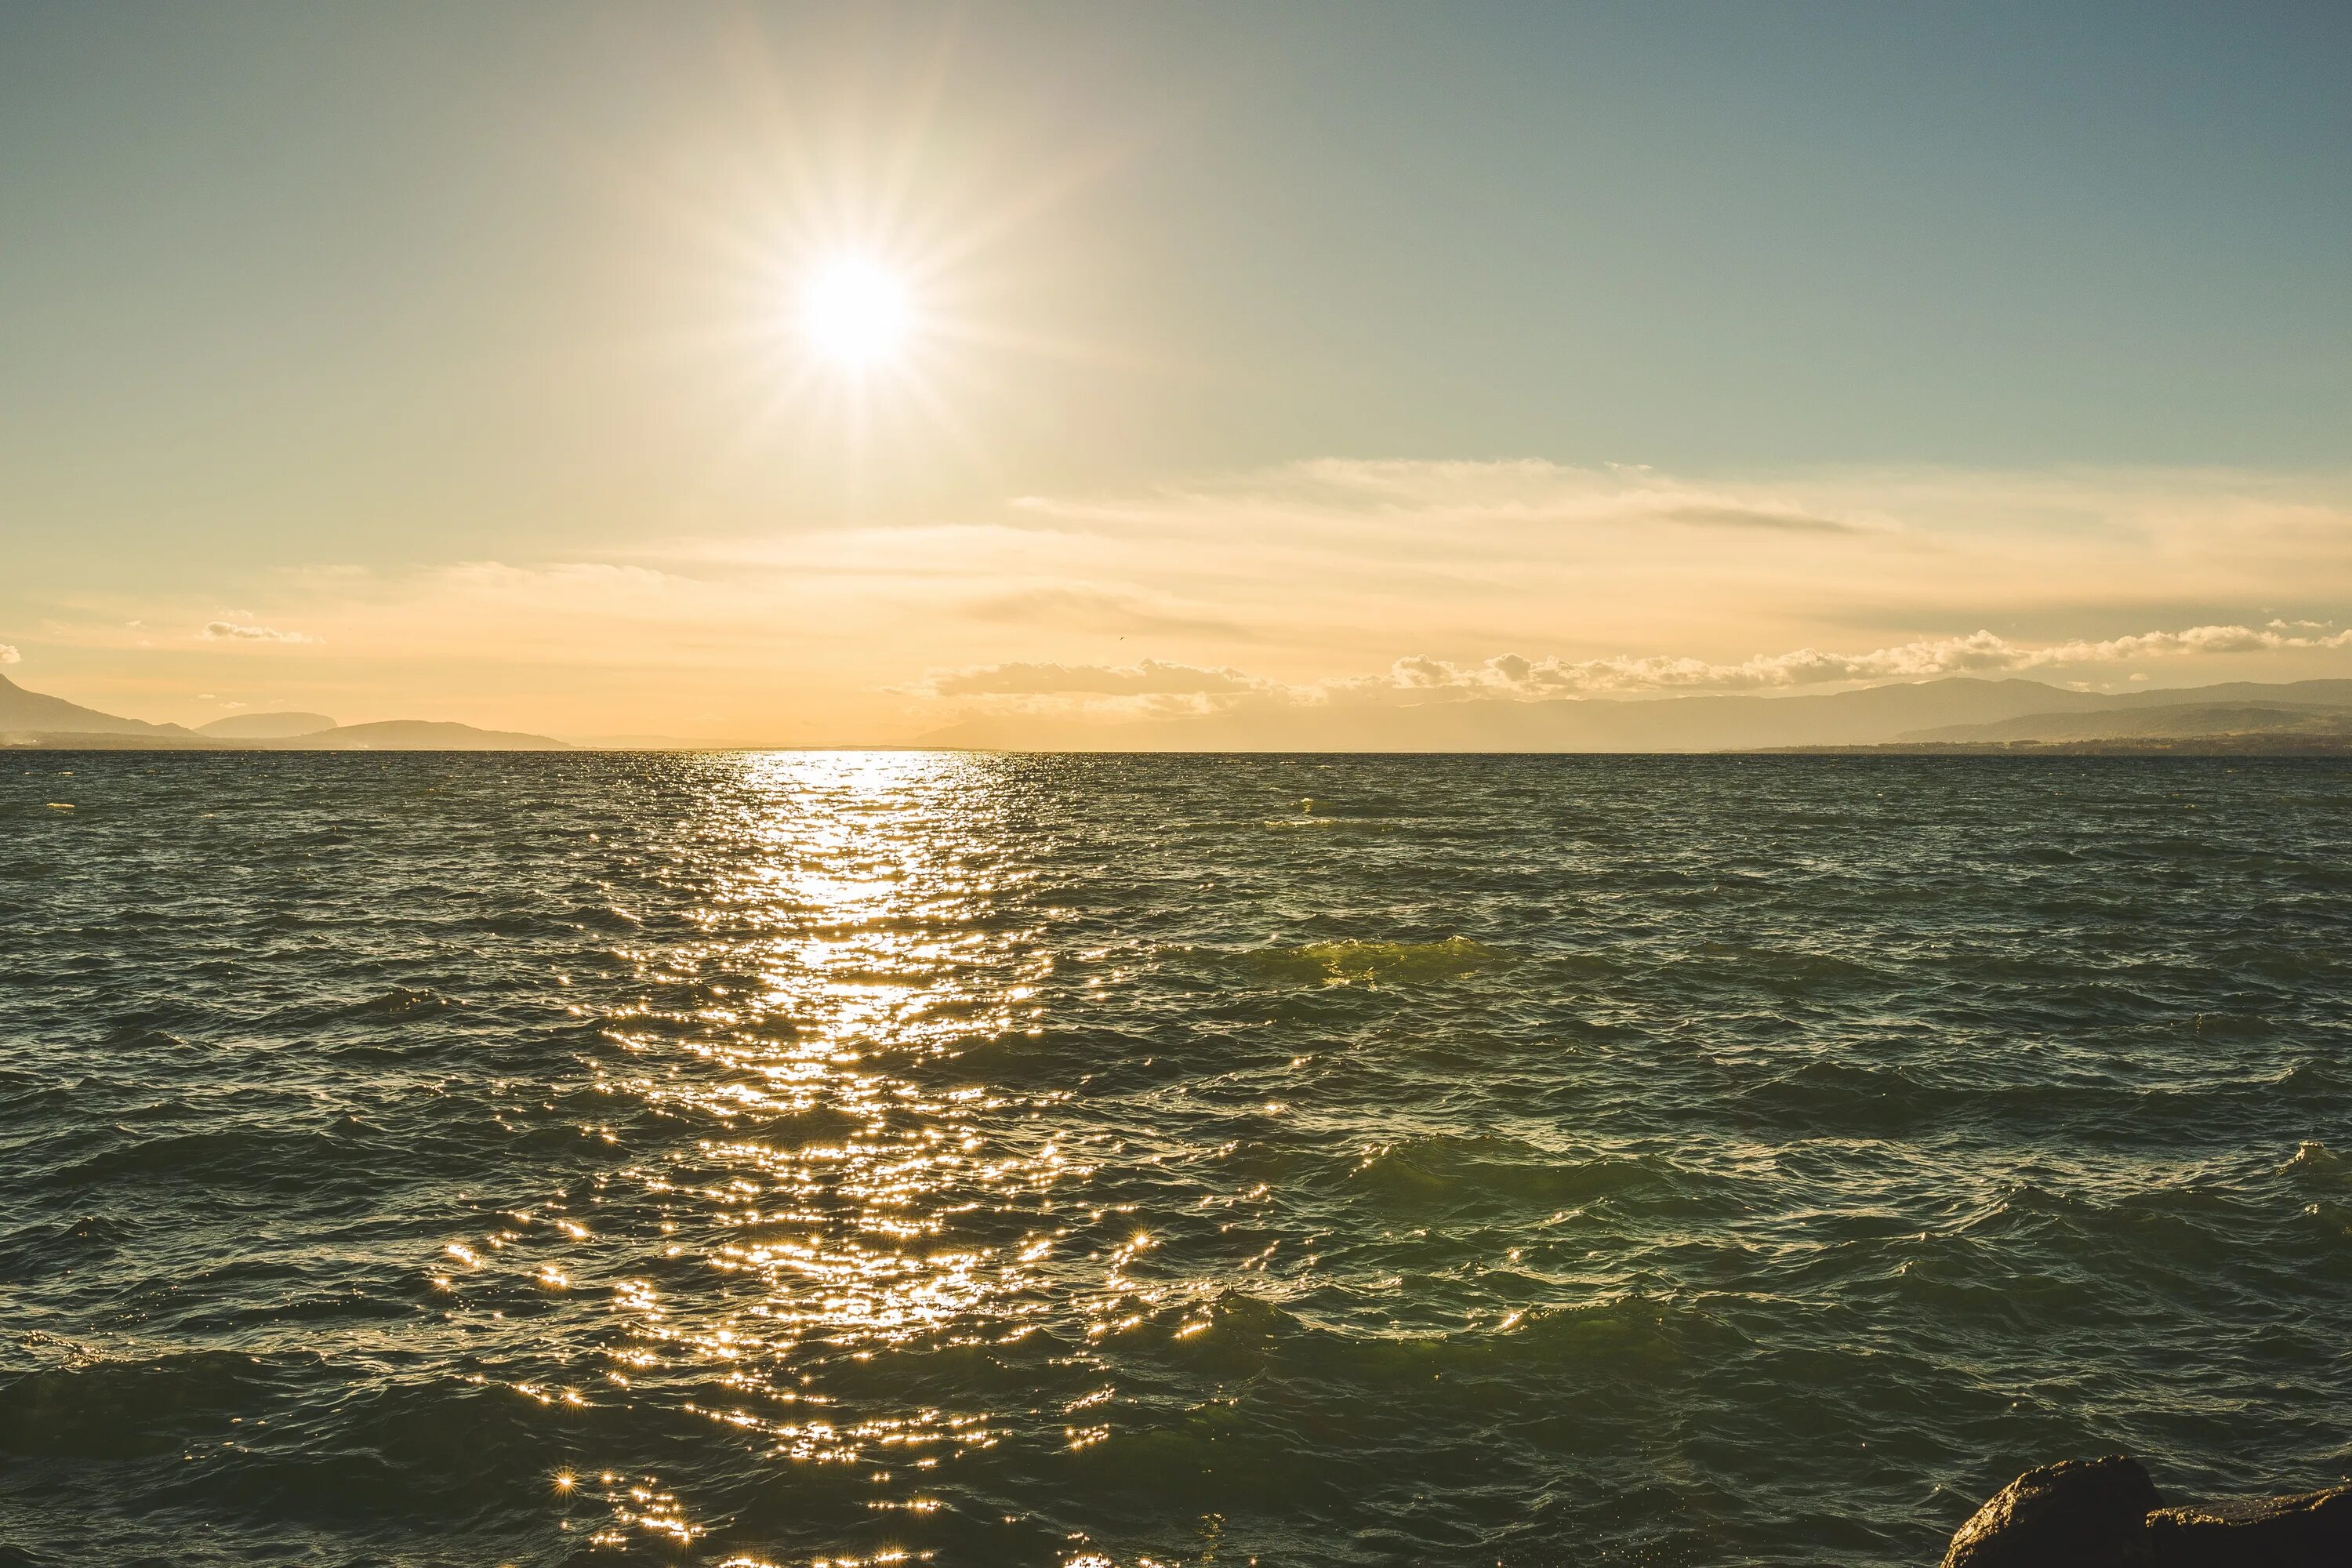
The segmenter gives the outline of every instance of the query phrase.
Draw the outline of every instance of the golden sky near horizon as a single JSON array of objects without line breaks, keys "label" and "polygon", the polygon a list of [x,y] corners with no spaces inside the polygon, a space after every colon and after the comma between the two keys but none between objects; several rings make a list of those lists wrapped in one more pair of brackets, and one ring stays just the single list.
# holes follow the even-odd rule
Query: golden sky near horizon
[{"label": "golden sky near horizon", "polygon": [[[1785,23],[1621,11],[1458,18],[1406,8],[896,8],[515,6],[477,12],[9,11],[0,25],[0,205],[24,216],[0,259],[0,663],[18,683],[122,713],[184,722],[287,708],[592,735],[815,742],[905,740],[974,713],[1118,721],[1239,707],[1811,689],[1939,674],[2015,674],[2106,689],[2352,673],[2352,480],[2339,442],[2352,406],[2341,98],[2285,33],[2047,19],[2032,42],[1969,20],[1839,10]],[[2159,102],[2184,58],[2212,68]]]}]

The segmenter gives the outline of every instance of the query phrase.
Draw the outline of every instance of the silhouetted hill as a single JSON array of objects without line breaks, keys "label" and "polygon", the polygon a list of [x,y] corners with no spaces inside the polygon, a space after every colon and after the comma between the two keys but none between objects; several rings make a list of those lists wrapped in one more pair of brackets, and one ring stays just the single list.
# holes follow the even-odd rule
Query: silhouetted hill
[{"label": "silhouetted hill", "polygon": [[[2230,684],[2119,695],[2074,691],[2031,680],[1952,678],[1810,696],[1710,695],[1648,700],[1454,700],[1401,706],[1359,703],[1248,705],[1223,713],[1115,724],[1013,715],[971,720],[918,737],[913,745],[955,749],[1076,751],[1680,752],[1833,748],[2127,744],[2143,750],[2194,742],[2225,744],[2231,752],[2337,747],[2352,737],[2352,679]],[[121,718],[21,689],[0,677],[0,737],[16,745],[297,750],[568,750],[570,743],[544,735],[414,719],[336,727],[321,714],[238,715],[195,731]],[[632,736],[636,744],[680,742]]]},{"label": "silhouetted hill", "polygon": [[28,691],[0,676],[0,734],[69,731],[95,734],[191,737],[194,732],[178,725],[151,723],[104,713],[58,698]]},{"label": "silhouetted hill", "polygon": [[271,750],[558,751],[573,749],[561,740],[527,732],[488,731],[457,722],[406,720],[357,724],[280,740],[269,744]]},{"label": "silhouetted hill", "polygon": [[197,733],[226,739],[271,739],[310,734],[337,727],[337,721],[327,715],[295,711],[233,715],[199,726]]},{"label": "silhouetted hill", "polygon": [[2100,700],[2100,706],[2171,706],[2193,700],[2200,704],[2237,703],[2322,708],[2352,708],[2352,679],[2308,679],[2283,683],[2230,682],[2195,688],[2145,691]]},{"label": "silhouetted hill", "polygon": [[487,751],[572,749],[563,742],[536,733],[488,731],[457,722],[404,720],[339,727],[323,715],[287,713],[239,716],[215,721],[200,731],[172,724],[153,724],[100,712],[60,699],[28,691],[0,677],[0,742],[48,749],[420,750]]},{"label": "silhouetted hill", "polygon": [[1202,717],[1107,726],[1014,717],[970,721],[920,736],[917,744],[982,749],[1389,751],[1412,752],[1623,752],[1741,750],[1780,746],[1868,744],[1927,726],[1993,721],[2034,712],[2113,705],[2114,697],[2070,691],[2032,680],[1954,678],[1823,695],[1786,696],[1716,695],[1650,700],[1456,700],[1406,706],[1269,706]]},{"label": "silhouetted hill", "polygon": [[2108,708],[2072,713],[2032,714],[1990,723],[1955,725],[1913,731],[1895,738],[1895,743],[2066,742],[2107,740],[2184,739],[2227,736],[2352,737],[2352,708],[2323,708],[2236,701]]}]

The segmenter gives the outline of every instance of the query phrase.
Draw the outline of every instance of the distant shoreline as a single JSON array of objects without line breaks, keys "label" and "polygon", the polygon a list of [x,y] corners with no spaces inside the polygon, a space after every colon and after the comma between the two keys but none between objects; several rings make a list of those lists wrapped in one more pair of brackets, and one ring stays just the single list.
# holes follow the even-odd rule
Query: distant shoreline
[{"label": "distant shoreline", "polygon": [[1596,698],[1485,702],[1429,702],[1383,710],[1368,728],[1360,710],[1329,707],[1203,713],[1160,721],[1078,722],[1015,714],[975,717],[894,742],[781,748],[736,737],[683,736],[607,728],[572,738],[411,718],[341,725],[324,714],[297,711],[235,714],[194,730],[117,716],[21,688],[0,676],[0,743],[48,749],[698,752],[792,749],[1067,753],[1661,755],[1762,754],[2336,756],[2352,754],[2352,679],[2238,683],[2124,696],[2081,693],[2023,679],[1989,681],[1955,678],[1815,695],[1693,695],[1643,702]]},{"label": "distant shoreline", "polygon": [[464,746],[317,744],[312,737],[236,739],[61,733],[0,735],[0,752],[247,752],[332,754],[702,755],[750,752],[870,752],[1096,757],[1558,757],[1806,759],[1811,758],[1969,758],[2046,759],[2065,757],[2250,759],[2352,758],[2352,740],[2316,736],[2302,740],[2269,735],[2068,742],[1893,742],[1885,744],[1691,749],[1491,749],[1168,748],[1150,749],[944,745],[896,742],[809,744],[717,743],[703,745],[637,746],[575,743]]},{"label": "distant shoreline", "polygon": [[1839,756],[1873,755],[2024,757],[2092,756],[2133,757],[2352,757],[2352,738],[2335,736],[2301,737],[2255,734],[2244,736],[2209,736],[2175,738],[2128,738],[2058,742],[2034,741],[1997,742],[1898,742],[1855,746],[1801,746],[1772,748],[1748,754]]}]

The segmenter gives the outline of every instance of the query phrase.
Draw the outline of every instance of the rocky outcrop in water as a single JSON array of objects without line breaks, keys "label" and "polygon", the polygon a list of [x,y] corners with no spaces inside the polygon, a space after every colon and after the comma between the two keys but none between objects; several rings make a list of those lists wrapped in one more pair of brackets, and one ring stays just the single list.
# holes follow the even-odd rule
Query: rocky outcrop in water
[{"label": "rocky outcrop in water", "polygon": [[2312,1493],[2167,1507],[2138,1461],[2121,1455],[2089,1460],[2066,1461],[2028,1471],[1989,1500],[1953,1538],[1942,1568],[2342,1568],[2352,1563],[2352,1485]]},{"label": "rocky outcrop in water", "polygon": [[2098,1459],[2065,1461],[2027,1471],[1990,1499],[1956,1534],[1943,1561],[1943,1568],[2147,1568],[2145,1520],[2163,1503],[2143,1467],[2126,1456],[2114,1456]]},{"label": "rocky outcrop in water", "polygon": [[2147,1523],[2154,1568],[2302,1568],[2305,1564],[2352,1564],[2352,1485],[2306,1494],[2215,1502],[2163,1509],[2149,1515]]}]

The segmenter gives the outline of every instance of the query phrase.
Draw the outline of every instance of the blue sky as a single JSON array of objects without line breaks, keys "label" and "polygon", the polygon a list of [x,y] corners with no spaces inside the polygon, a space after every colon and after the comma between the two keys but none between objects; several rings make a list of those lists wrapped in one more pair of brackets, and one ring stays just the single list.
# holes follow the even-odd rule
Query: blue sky
[{"label": "blue sky", "polygon": [[[2267,647],[2030,668],[2094,683],[2336,673],[2347,568],[2343,432],[2352,427],[2352,13],[2340,6],[1067,5],[0,6],[0,637],[24,682],[164,718],[288,702],[360,719],[417,711],[541,726],[877,740],[938,721],[971,668],[1129,669],[1142,658],[1312,695],[1418,658],[1686,659],[1726,668],[1814,647],[1856,655],[1990,629],[2021,647],[2304,621]],[[796,278],[844,249],[901,271],[927,324],[901,363],[855,381],[806,360],[789,326]],[[1133,706],[1135,679],[1106,675],[1099,692],[992,693],[989,700]],[[1830,531],[1726,522],[1832,509]]]}]

